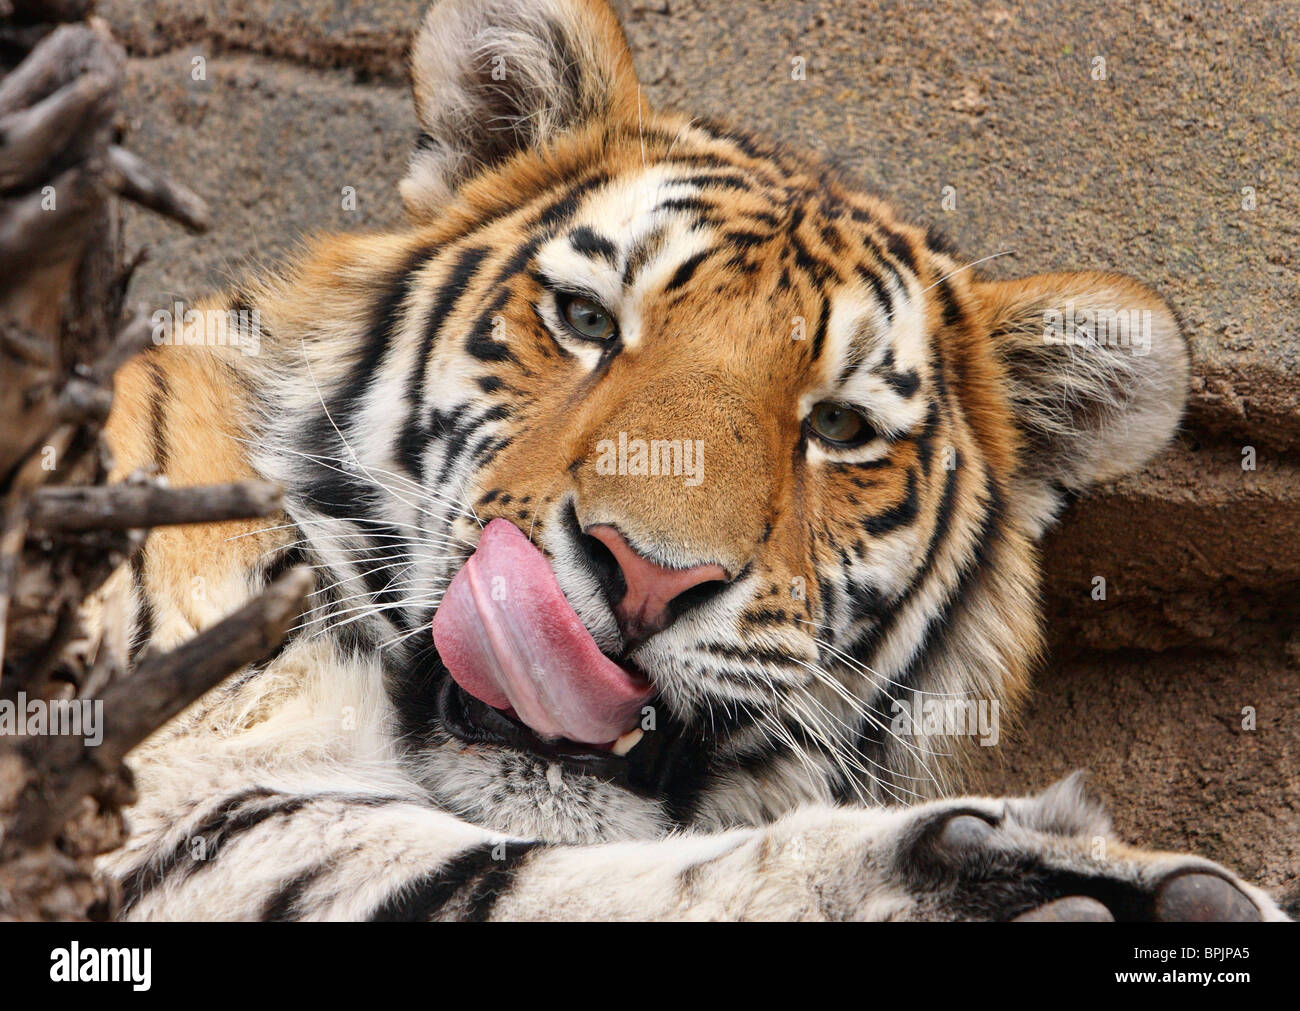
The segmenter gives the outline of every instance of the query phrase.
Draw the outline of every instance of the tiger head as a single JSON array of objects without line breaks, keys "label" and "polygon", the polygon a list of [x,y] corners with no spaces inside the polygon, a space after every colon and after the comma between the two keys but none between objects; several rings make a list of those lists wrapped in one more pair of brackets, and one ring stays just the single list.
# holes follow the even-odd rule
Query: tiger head
[{"label": "tiger head", "polygon": [[813,158],[724,125],[654,111],[641,95],[623,30],[602,0],[445,0],[429,10],[411,54],[420,137],[401,191],[413,225],[400,234],[338,241],[288,274],[268,309],[272,329],[288,335],[262,466],[289,486],[289,508],[317,558],[335,572],[333,629],[383,656],[387,689],[409,767],[444,805],[497,829],[579,840],[649,834],[674,826],[760,822],[804,801],[902,802],[948,790],[972,736],[926,736],[914,707],[930,699],[991,703],[1010,721],[1040,650],[1037,541],[1073,494],[1141,465],[1172,436],[1186,399],[1189,357],[1172,312],[1155,293],[1122,275],[1081,271],[989,282],[942,241]]}]

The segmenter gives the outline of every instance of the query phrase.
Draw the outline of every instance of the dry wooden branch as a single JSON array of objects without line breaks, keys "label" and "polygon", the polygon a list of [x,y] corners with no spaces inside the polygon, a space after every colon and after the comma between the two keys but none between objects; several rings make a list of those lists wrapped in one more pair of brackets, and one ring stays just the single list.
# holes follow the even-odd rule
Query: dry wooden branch
[{"label": "dry wooden branch", "polygon": [[108,163],[110,171],[107,177],[108,184],[116,193],[148,209],[178,221],[194,232],[205,232],[210,225],[208,210],[205,203],[192,191],[153,168],[132,153],[114,145],[108,148]]},{"label": "dry wooden branch", "polygon": [[96,0],[7,0],[8,11],[0,10],[0,15],[11,13],[17,17],[25,20],[51,22],[65,22],[82,20],[89,15]]},{"label": "dry wooden branch", "polygon": [[31,496],[28,509],[28,522],[32,528],[54,531],[115,530],[192,523],[216,522],[265,516],[280,509],[282,492],[278,485],[258,480],[220,485],[174,488],[150,484],[119,484],[89,487],[56,487],[40,489]]},{"label": "dry wooden branch", "polygon": [[93,376],[101,385],[110,386],[114,375],[123,364],[136,354],[145,349],[152,339],[153,325],[147,308],[142,305],[137,307],[135,314],[118,332],[109,348],[93,366]]},{"label": "dry wooden branch", "polygon": [[0,189],[9,190],[29,184],[42,176],[53,159],[70,144],[81,131],[87,119],[101,113],[105,102],[112,99],[114,82],[104,74],[94,74],[81,78],[37,103],[0,118],[0,132],[6,139],[0,151]]},{"label": "dry wooden branch", "polygon": [[25,787],[15,806],[16,812],[0,845],[0,860],[51,839],[85,796],[94,791],[105,776],[114,773],[128,751],[234,671],[264,659],[276,649],[301,612],[314,583],[310,569],[301,567],[290,570],[258,597],[233,614],[171,652],[145,660],[133,675],[110,686],[103,698],[103,740],[97,748],[89,748],[76,736],[39,737],[23,742],[20,748],[28,768]]}]

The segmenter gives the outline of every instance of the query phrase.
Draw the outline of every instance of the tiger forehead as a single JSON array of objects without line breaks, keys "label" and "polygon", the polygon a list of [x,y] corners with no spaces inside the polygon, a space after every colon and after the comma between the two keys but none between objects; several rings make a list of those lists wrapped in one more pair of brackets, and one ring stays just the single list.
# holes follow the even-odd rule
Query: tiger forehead
[{"label": "tiger forehead", "polygon": [[[702,171],[675,165],[650,165],[634,176],[613,180],[587,193],[566,224],[539,247],[536,264],[541,277],[552,285],[589,292],[619,317],[625,347],[635,347],[643,339],[646,316],[686,302],[693,314],[705,313],[731,325],[755,323],[755,310],[768,321],[763,328],[805,360],[820,389],[865,394],[874,388],[870,380],[855,390],[852,381],[876,371],[892,389],[912,383],[924,370],[924,344],[913,258],[909,251],[904,263],[875,236],[865,226],[871,215],[840,205],[827,206],[822,194],[806,194],[783,205],[771,198],[772,186],[740,172]],[[779,192],[791,198],[789,186]]]}]

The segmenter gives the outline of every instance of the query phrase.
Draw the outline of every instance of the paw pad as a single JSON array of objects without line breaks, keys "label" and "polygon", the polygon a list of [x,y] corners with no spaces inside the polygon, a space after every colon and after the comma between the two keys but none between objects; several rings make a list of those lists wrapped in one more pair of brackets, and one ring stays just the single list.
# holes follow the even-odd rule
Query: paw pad
[{"label": "paw pad", "polygon": [[994,831],[993,826],[986,821],[974,815],[957,815],[949,820],[943,827],[938,838],[940,845],[947,850],[957,852],[965,852],[985,847]]},{"label": "paw pad", "polygon": [[1179,875],[1165,882],[1156,896],[1155,919],[1159,921],[1198,922],[1258,922],[1261,918],[1259,911],[1251,900],[1231,883],[1216,875],[1192,872]]},{"label": "paw pad", "polygon": [[1015,917],[1013,922],[1114,922],[1114,917],[1106,906],[1095,899],[1085,896],[1066,896]]}]

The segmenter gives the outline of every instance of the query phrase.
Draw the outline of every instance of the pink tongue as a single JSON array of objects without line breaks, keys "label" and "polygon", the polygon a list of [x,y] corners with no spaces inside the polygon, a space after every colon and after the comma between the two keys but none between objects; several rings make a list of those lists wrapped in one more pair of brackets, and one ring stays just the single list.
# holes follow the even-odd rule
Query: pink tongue
[{"label": "pink tongue", "polygon": [[547,560],[518,528],[504,519],[493,519],[483,531],[476,551],[452,580],[433,619],[433,636],[438,652],[454,679],[465,691],[494,708],[508,710],[540,736],[606,746],[637,725],[641,709],[652,693],[649,686],[604,656],[564,596]]}]

